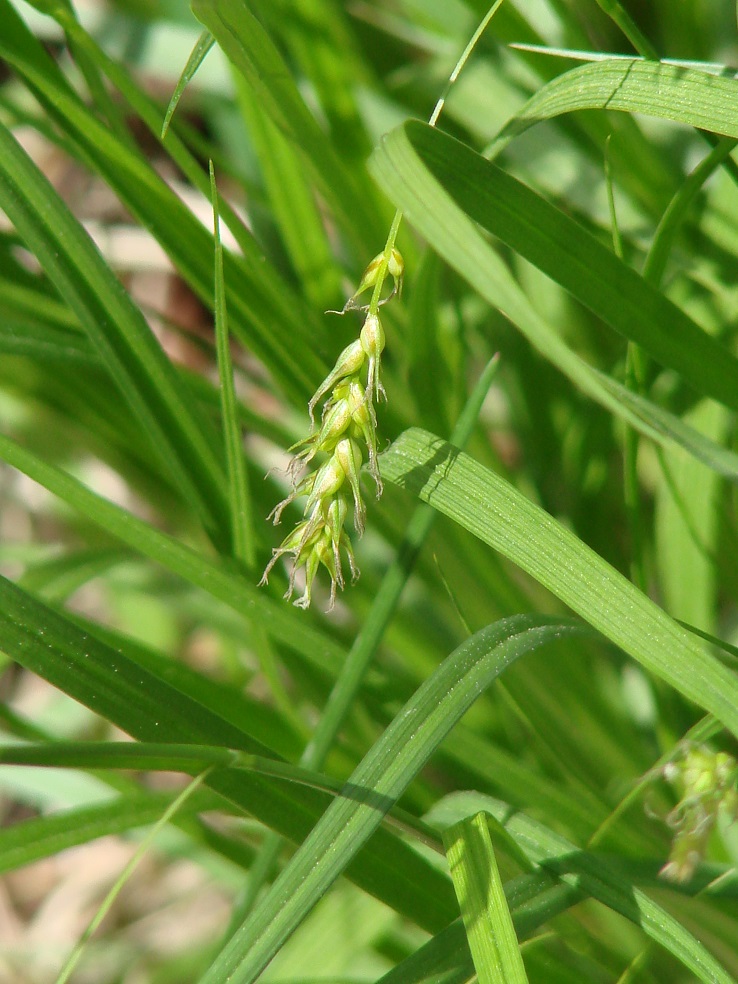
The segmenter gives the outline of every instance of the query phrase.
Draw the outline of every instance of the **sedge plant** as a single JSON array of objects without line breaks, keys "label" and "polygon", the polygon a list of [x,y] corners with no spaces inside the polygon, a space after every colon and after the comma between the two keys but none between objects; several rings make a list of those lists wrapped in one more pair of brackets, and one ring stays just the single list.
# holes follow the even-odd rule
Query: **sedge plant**
[{"label": "sedge plant", "polygon": [[[0,979],[51,982],[65,965],[82,981],[345,981],[736,982],[736,652],[736,309],[738,189],[734,6],[686,0],[672,5],[506,0],[493,11],[473,2],[281,3],[229,0],[110,5],[95,23],[71,2],[0,0],[0,497],[0,869],[5,909]],[[112,844],[132,858],[139,829],[165,824],[118,899],[88,876]],[[477,42],[462,79],[426,118],[470,37]],[[293,456],[288,488],[264,472],[287,447]],[[111,916],[88,935],[90,912],[105,897]],[[27,872],[43,861],[43,901]]]}]

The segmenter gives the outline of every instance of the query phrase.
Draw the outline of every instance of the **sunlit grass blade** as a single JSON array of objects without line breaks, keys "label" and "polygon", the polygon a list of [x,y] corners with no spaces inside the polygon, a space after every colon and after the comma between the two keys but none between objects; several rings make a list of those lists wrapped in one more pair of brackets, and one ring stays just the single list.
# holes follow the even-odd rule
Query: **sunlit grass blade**
[{"label": "sunlit grass blade", "polygon": [[[738,409],[738,360],[583,227],[515,178],[452,138],[419,123],[409,123],[385,140],[382,153],[375,156],[375,171],[392,182],[392,190],[408,200],[411,222],[418,211],[416,201],[410,202],[407,188],[400,184],[413,150],[457,207],[552,278],[624,337],[639,344],[659,363],[677,370],[697,391]],[[435,248],[443,252],[443,245],[433,238]],[[504,309],[507,298],[500,298],[500,306]]]},{"label": "sunlit grass blade", "polygon": [[[617,61],[632,63],[634,60],[632,54],[619,54],[594,50],[574,49],[515,42],[508,45],[512,49],[555,57],[566,58],[572,60],[588,62]],[[708,62],[700,60],[663,57],[658,59],[659,64],[669,65],[679,68],[693,69],[711,74],[726,75],[731,72],[730,67],[724,63],[716,62]]]},{"label": "sunlit grass blade", "polygon": [[403,434],[382,457],[383,474],[389,480],[434,506],[529,573],[610,640],[687,697],[714,714],[733,734],[738,735],[738,678],[648,598],[567,529],[496,474],[446,442],[415,427]]},{"label": "sunlit grass blade", "polygon": [[[473,977],[475,970],[463,922],[460,918],[427,942],[413,954],[380,979],[377,984],[464,984]],[[504,887],[505,895],[517,936],[522,940],[528,938],[542,925],[582,900],[582,894],[574,888],[556,882],[552,877],[541,871],[509,880]]]},{"label": "sunlit grass blade", "polygon": [[444,843],[479,984],[527,984],[527,978],[501,879],[485,814],[479,813],[473,817],[464,819],[444,832]]}]

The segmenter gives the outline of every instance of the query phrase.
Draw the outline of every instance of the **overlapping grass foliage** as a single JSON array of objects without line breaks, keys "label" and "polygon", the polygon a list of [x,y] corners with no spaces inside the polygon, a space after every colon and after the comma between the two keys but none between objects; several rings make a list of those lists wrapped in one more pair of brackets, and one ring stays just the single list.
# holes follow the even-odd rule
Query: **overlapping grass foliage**
[{"label": "overlapping grass foliage", "polygon": [[[219,940],[197,938],[175,955],[138,946],[124,915],[89,940],[74,971],[58,952],[59,980],[435,982],[738,981],[738,902],[736,592],[738,174],[736,125],[738,34],[730,5],[653,2],[638,25],[616,0],[503,0],[452,89],[437,127],[424,124],[488,5],[478,0],[385,0],[370,4],[317,0],[194,0],[194,5],[115,3],[117,28],[130,37],[124,53],[101,20],[92,32],[66,0],[0,1],[0,58],[8,69],[0,93],[0,382],[4,487],[0,644],[7,679],[0,770],[5,805],[20,803],[26,817],[0,828],[0,871],[7,873],[109,834],[130,836],[159,820],[175,799],[150,778],[171,770],[200,779],[151,847],[166,865],[185,855],[226,897],[233,913]],[[380,362],[387,403],[350,405],[363,422],[372,473],[375,443],[385,494],[355,507],[367,531],[352,547],[362,574],[327,613],[348,525],[320,543],[333,586],[313,568],[300,610],[281,597],[294,583],[281,554],[317,552],[317,534],[285,541],[264,518],[280,499],[291,526],[303,519],[290,491],[289,446],[334,452],[333,433],[311,439],[307,404],[367,316],[343,305],[387,240],[396,208],[404,214],[396,244],[405,260],[404,294],[378,310],[384,334],[345,375],[357,393],[381,393],[365,362]],[[165,253],[176,289],[207,315],[189,362],[173,357],[171,341],[190,329],[158,320],[89,233],[84,197],[69,195],[39,167],[39,150],[115,200],[120,215]],[[202,29],[199,55],[214,46],[187,86],[163,136],[168,97]],[[47,682],[52,712],[37,718],[14,699],[32,675]],[[146,45],[169,44],[171,74],[155,89]],[[21,947],[0,957],[10,970],[53,980]],[[71,780],[93,772],[98,786],[70,781],[65,796],[32,764]],[[204,224],[193,211],[196,195],[220,221]],[[110,940],[120,943],[121,967],[110,967]],[[268,584],[257,583],[276,548]]]}]

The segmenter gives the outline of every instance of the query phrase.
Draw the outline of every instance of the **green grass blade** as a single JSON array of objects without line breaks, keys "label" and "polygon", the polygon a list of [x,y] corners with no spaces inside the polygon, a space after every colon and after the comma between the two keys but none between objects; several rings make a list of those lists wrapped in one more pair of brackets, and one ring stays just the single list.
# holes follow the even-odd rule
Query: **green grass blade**
[{"label": "green grass blade", "polygon": [[[508,175],[447,136],[418,124],[409,124],[391,132],[372,157],[372,172],[410,221],[448,262],[492,305],[500,309],[538,349],[588,395],[659,443],[673,441],[723,474],[736,478],[738,458],[675,417],[592,367],[572,351],[535,309],[500,258],[479,233],[475,221],[506,239],[530,259],[548,267],[552,257],[556,267],[546,270],[627,337],[676,364],[689,380],[729,406],[738,405],[738,361],[653,288],[577,225]],[[589,253],[577,255],[580,233],[602,263],[601,276],[595,280],[589,270]],[[625,293],[631,289],[641,306],[627,304],[632,320],[624,323]],[[504,186],[520,210],[513,215],[508,211],[510,203],[496,192]],[[672,321],[680,324],[683,343],[677,347],[670,335]],[[427,169],[431,166],[443,174],[448,190]],[[696,365],[698,352],[705,356],[711,371]],[[609,275],[622,287],[618,292],[603,283]],[[451,197],[451,193],[462,195],[467,214]],[[548,236],[529,223],[543,222]]]},{"label": "green grass blade", "polygon": [[174,771],[196,774],[212,766],[226,768],[236,766],[239,757],[237,753],[225,748],[201,745],[163,744],[136,742],[96,742],[53,741],[29,744],[0,745],[0,764],[85,769],[128,769],[154,771]]},{"label": "green grass blade", "polygon": [[185,388],[143,318],[78,222],[73,217],[53,188],[5,128],[0,125],[0,204],[79,320],[141,426],[142,442],[149,442],[156,451],[161,468],[173,478],[177,486],[211,530],[223,534],[228,528],[227,514],[223,512],[224,501],[222,469],[213,448],[212,436],[193,410]]},{"label": "green grass blade", "polygon": [[[321,324],[312,311],[281,277],[249,229],[225,199],[221,198],[218,204],[222,219],[234,236],[242,253],[242,259],[239,264],[240,291],[229,291],[231,308],[241,293],[252,297],[247,313],[265,324],[271,315],[272,322],[291,321],[293,330],[298,333],[302,319],[318,334]],[[128,105],[141,119],[153,137],[162,141],[165,150],[190,182],[205,196],[209,196],[209,179],[198,160],[172,127],[167,132],[165,141],[160,135],[161,113],[159,105],[134,83],[125,66],[111,59],[77,21],[59,17],[60,22],[65,29],[100,67]],[[34,76],[29,73],[30,66],[24,62],[18,67],[30,81]],[[240,316],[246,317],[247,310],[238,308]]]},{"label": "green grass blade", "polygon": [[342,288],[340,271],[332,255],[324,222],[298,152],[263,109],[253,91],[239,73],[234,73],[239,107],[247,127],[250,140],[258,159],[272,214],[305,295],[318,310],[342,307]]},{"label": "green grass blade", "polygon": [[45,362],[66,364],[70,371],[100,365],[100,359],[86,338],[76,333],[51,326],[40,324],[24,319],[17,319],[4,315],[0,328],[0,350],[3,354],[24,356],[42,363]]},{"label": "green grass blade", "polygon": [[216,347],[221,399],[221,407],[226,455],[231,530],[232,534],[233,556],[252,571],[256,565],[256,550],[253,523],[253,510],[249,488],[234,382],[230,345],[223,265],[223,250],[220,235],[220,219],[218,207],[218,196],[213,165],[210,161],[211,198],[213,209],[215,256],[214,287]]},{"label": "green grass blade", "polygon": [[620,648],[688,698],[713,713],[733,734],[738,735],[738,679],[694,638],[565,527],[496,474],[437,437],[415,427],[403,434],[380,459],[385,478],[429,503],[521,567]]},{"label": "green grass blade", "polygon": [[[125,832],[156,822],[174,798],[172,794],[138,792],[118,797],[109,802],[74,809],[58,814],[26,820],[0,829],[0,874],[5,874],[71,847],[87,843],[97,838]],[[206,792],[195,797],[186,807],[186,812],[192,814],[217,807],[220,801],[212,794]]]},{"label": "green grass blade", "polygon": [[371,149],[371,142],[361,101],[361,88],[371,84],[371,75],[361,42],[352,28],[355,22],[351,12],[330,0],[311,0],[299,16],[285,20],[279,8],[262,0],[253,3],[270,29],[278,33],[291,63],[296,64],[304,75],[304,83],[311,85],[335,146],[340,148],[342,160],[363,164]]},{"label": "green grass blade", "polygon": [[[0,36],[0,55],[19,73],[46,111],[74,145],[84,164],[97,170],[132,213],[153,234],[191,288],[208,304],[212,304],[213,284],[211,261],[213,250],[212,236],[141,155],[133,152],[110,132],[80,99],[7,0],[0,0],[0,18],[4,29]],[[328,360],[316,353],[316,341],[325,334],[324,322],[278,280],[251,239],[236,232],[245,254],[240,260],[227,253],[223,256],[233,332],[263,359],[287,392],[301,400],[314,391],[316,382],[325,376]],[[123,71],[99,55],[104,68],[157,134],[160,118],[152,119],[151,106],[137,92]],[[180,151],[176,158],[195,185],[209,199],[209,182],[205,172],[199,177],[189,155]],[[73,21],[69,27],[92,54],[96,51]],[[275,323],[284,326],[282,331],[274,332]],[[224,214],[234,215],[223,205]],[[237,231],[241,223],[231,222]]]},{"label": "green grass blade", "polygon": [[511,812],[508,804],[475,792],[452,794],[437,805],[428,818],[435,825],[445,825],[480,809],[488,812],[500,823],[532,862],[554,875],[565,885],[620,913],[644,931],[652,939],[671,953],[704,984],[735,984],[735,980],[696,937],[679,921],[628,878],[627,861],[621,874],[617,859],[606,859],[583,851],[566,838],[521,812]]},{"label": "green grass blade", "polygon": [[86,518],[138,552],[224,602],[249,620],[255,617],[273,638],[286,644],[325,670],[333,661],[342,659],[343,650],[323,632],[307,622],[290,606],[271,600],[266,593],[239,575],[155,528],[86,488],[82,483],[54,466],[44,462],[7,437],[0,435],[0,458],[21,471],[59,497]]},{"label": "green grass blade", "polygon": [[639,54],[646,59],[658,60],[657,51],[644,35],[629,13],[618,0],[597,0],[598,5],[617,25]]},{"label": "green grass blade", "polygon": [[479,813],[473,817],[464,819],[444,832],[444,843],[472,957],[480,984],[527,984],[527,978],[497,863],[485,813]]},{"label": "green grass blade", "polygon": [[[682,453],[666,454],[661,460],[662,477],[656,498],[655,525],[656,561],[659,570],[665,608],[683,621],[709,633],[715,632],[719,606],[717,599],[719,577],[718,556],[721,521],[721,484],[718,476]],[[690,412],[690,418],[716,439],[724,438],[727,430],[729,416],[723,408],[704,401]]]},{"label": "green grass blade", "polygon": [[194,0],[192,8],[196,16],[214,36],[228,58],[243,75],[263,109],[298,150],[313,180],[324,198],[331,206],[343,230],[356,247],[359,255],[372,255],[385,237],[387,212],[380,202],[347,171],[345,164],[308,110],[279,52],[267,32],[247,4],[234,0]]},{"label": "green grass blade", "polygon": [[[419,123],[409,123],[386,139],[379,169],[387,158],[397,161],[412,148],[455,204],[477,222],[547,274],[625,338],[642,346],[657,362],[677,370],[700,393],[711,397],[734,409],[738,407],[738,360],[577,222],[523,184],[454,139]],[[412,222],[418,210],[414,202]],[[443,245],[433,240],[437,250]]]},{"label": "green grass blade", "polygon": [[302,747],[301,732],[294,727],[295,712],[293,708],[283,712],[256,699],[229,682],[217,681],[190,667],[181,661],[172,659],[158,651],[133,640],[127,636],[77,618],[77,625],[91,631],[102,641],[125,651],[129,658],[147,668],[181,692],[189,695],[221,717],[238,726],[244,721],[248,721],[250,734],[288,760],[297,759]]},{"label": "green grass blade", "polygon": [[218,956],[199,984],[214,984],[228,978],[234,984],[247,984],[255,979],[309,911],[380,824],[382,816],[392,806],[473,701],[510,662],[534,648],[581,629],[549,618],[520,616],[487,627],[460,646],[418,690],[352,774],[345,787],[355,798],[334,801],[265,897]]},{"label": "green grass blade", "polygon": [[172,118],[186,87],[194,76],[216,41],[208,31],[203,31],[197,41],[180,76],[167,108],[161,130],[161,136],[162,140],[166,137]]},{"label": "green grass blade", "polygon": [[562,114],[584,109],[605,109],[656,117],[691,126],[725,136],[738,137],[738,122],[732,109],[738,94],[738,80],[704,71],[639,59],[625,60],[618,58],[584,65],[562,74],[540,89],[506,125],[486,152],[487,156],[496,155],[514,138],[536,123]]},{"label": "green grass blade", "polygon": [[[475,969],[462,919],[458,919],[428,941],[413,954],[380,979],[377,984],[444,984],[454,982],[464,984],[474,976]],[[517,936],[521,939],[527,939],[542,925],[563,912],[582,899],[582,893],[567,885],[558,884],[546,873],[540,871],[511,879],[505,886],[505,895]]]},{"label": "green grass blade", "polygon": [[202,773],[188,784],[167,807],[154,825],[149,829],[134,853],[133,857],[129,860],[100,905],[67,959],[54,984],[66,984],[86,949],[92,936],[110,910],[115,900],[151,846],[156,837],[196,793],[202,784],[207,773]]},{"label": "green grass blade", "polygon": [[[274,762],[278,757],[244,730],[246,723],[236,726],[90,634],[6,580],[0,577],[0,651],[141,741],[221,746],[244,751]],[[377,830],[371,844],[343,870],[356,884],[429,931],[438,931],[454,917],[453,893],[449,880],[389,831]],[[305,785],[289,783],[242,770],[229,769],[212,772],[207,781],[211,789],[296,844],[303,843],[331,800],[328,794]],[[347,788],[347,797],[357,792]]]},{"label": "green grass blade", "polygon": [[[217,746],[143,742],[80,742],[55,740],[51,741],[0,746],[0,765],[12,765],[92,770],[115,770],[120,769],[155,772],[179,772],[196,776],[214,769],[230,769],[248,772],[327,792],[333,795],[347,794],[343,782],[317,772],[278,759],[240,752]],[[419,838],[433,848],[437,848],[437,838],[432,830],[405,811],[395,808],[383,819],[386,825]]]}]

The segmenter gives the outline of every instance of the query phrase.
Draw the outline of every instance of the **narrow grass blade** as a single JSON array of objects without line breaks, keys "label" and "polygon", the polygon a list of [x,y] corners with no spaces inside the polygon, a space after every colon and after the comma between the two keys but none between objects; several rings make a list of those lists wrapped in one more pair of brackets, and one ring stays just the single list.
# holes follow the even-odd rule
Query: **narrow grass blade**
[{"label": "narrow grass blade", "polygon": [[341,798],[333,802],[264,898],[218,956],[199,984],[215,984],[227,979],[234,984],[253,982],[285,941],[379,825],[385,812],[389,810],[472,702],[512,660],[546,643],[581,630],[576,626],[542,617],[520,616],[491,625],[462,644],[417,691],[352,774],[345,789],[354,791],[352,800]]},{"label": "narrow grass blade", "polygon": [[371,193],[367,195],[346,167],[307,108],[278,50],[261,23],[246,4],[233,0],[194,0],[192,7],[195,14],[214,36],[227,56],[242,74],[264,110],[299,151],[311,178],[333,210],[342,228],[361,254],[372,255],[377,245],[385,238],[387,213]]},{"label": "narrow grass blade", "polygon": [[[578,61],[590,62],[607,61],[620,61],[632,63],[634,59],[632,54],[617,54],[592,50],[565,48],[560,48],[552,46],[514,42],[508,46],[513,49],[553,57],[558,57]],[[720,75],[731,75],[734,70],[724,63],[718,62],[708,62],[703,60],[670,58],[665,58],[656,59],[659,64],[667,65]]]},{"label": "narrow grass blade", "polygon": [[170,123],[186,87],[194,76],[216,41],[208,31],[203,31],[197,41],[180,76],[167,108],[161,131],[161,139],[165,138],[169,129]]},{"label": "narrow grass blade", "polygon": [[495,156],[513,139],[537,122],[580,109],[603,109],[634,113],[665,119],[722,135],[738,138],[738,122],[732,109],[738,94],[738,79],[656,61],[649,61],[638,58],[627,60],[618,58],[584,65],[562,74],[540,89],[506,125],[485,152],[485,156]]},{"label": "narrow grass blade", "polygon": [[218,205],[218,196],[212,160],[210,166],[211,196],[213,211],[215,254],[214,286],[216,347],[221,399],[221,411],[226,458],[233,556],[252,571],[256,565],[256,554],[252,504],[249,489],[234,382],[230,345],[223,267],[223,250],[220,235],[220,219]]},{"label": "narrow grass blade", "polygon": [[514,179],[450,137],[415,122],[392,131],[372,157],[372,172],[409,220],[447,261],[492,305],[500,309],[544,355],[591,397],[657,442],[674,441],[725,475],[738,478],[738,458],[661,408],[599,372],[574,353],[537,312],[500,258],[479,233],[476,222],[498,235],[578,297],[618,331],[682,373],[699,390],[731,406],[738,406],[738,361],[675,306],[578,225]]},{"label": "narrow grass blade", "polygon": [[470,949],[480,984],[527,984],[527,978],[497,863],[485,813],[478,813],[473,817],[465,819],[444,832],[444,843]]},{"label": "narrow grass blade", "polygon": [[734,735],[738,735],[738,678],[707,651],[705,647],[566,528],[495,473],[446,442],[416,427],[405,432],[380,459],[385,478],[428,502],[521,567],[620,648],[694,702],[712,712]]},{"label": "narrow grass blade", "polygon": [[79,223],[75,220],[54,189],[6,129],[0,125],[0,204],[79,320],[141,427],[141,442],[148,442],[155,449],[161,469],[172,476],[177,486],[211,531],[222,540],[229,527],[224,504],[222,469],[213,447],[214,441],[203,421],[194,413],[186,389],[160,347],[140,311],[136,308]]},{"label": "narrow grass blade", "polygon": [[249,619],[256,618],[269,636],[286,644],[304,656],[325,672],[334,661],[342,658],[343,650],[323,632],[299,617],[299,613],[290,606],[274,601],[242,576],[189,547],[86,488],[81,482],[52,465],[46,463],[7,437],[0,435],[0,458],[41,484],[89,520],[135,550],[222,601]]},{"label": "narrow grass blade", "polygon": [[[0,577],[0,650],[30,671],[36,673],[140,741],[220,746],[258,755],[274,764],[278,756],[246,732],[247,720],[235,725],[129,658],[7,581]],[[358,857],[343,859],[342,870],[355,883],[430,932],[437,932],[454,917],[453,891],[447,878],[391,832],[381,829]],[[294,843],[303,844],[330,802],[330,795],[320,790],[243,770],[227,769],[213,771],[206,782],[216,793]],[[349,786],[346,796],[360,794]],[[356,807],[361,796],[351,801]],[[379,812],[377,825],[385,814]]]},{"label": "narrow grass blade", "polygon": [[190,782],[186,788],[170,803],[154,825],[148,832],[104,899],[65,963],[57,979],[56,984],[66,984],[78,963],[90,939],[109,911],[120,892],[152,845],[157,835],[176,815],[198,790],[208,773],[203,773]]},{"label": "narrow grass blade", "polygon": [[644,35],[630,14],[618,0],[597,0],[598,5],[617,25],[639,54],[648,59],[657,60],[658,56],[656,50]]},{"label": "narrow grass blade", "polygon": [[[44,858],[52,856],[65,849],[87,843],[101,837],[117,834],[156,822],[172,801],[172,794],[140,792],[134,793],[127,792],[125,796],[116,797],[108,802],[23,821],[0,829],[0,874],[5,874]],[[214,794],[203,792],[188,803],[185,812],[191,814],[218,808],[220,801]]]},{"label": "narrow grass blade", "polygon": [[156,771],[177,771],[185,773],[197,773],[213,766],[223,768],[234,767],[238,761],[238,753],[222,747],[176,744],[160,744],[136,742],[79,742],[54,740],[49,742],[0,745],[0,764],[85,769],[126,769]]}]

